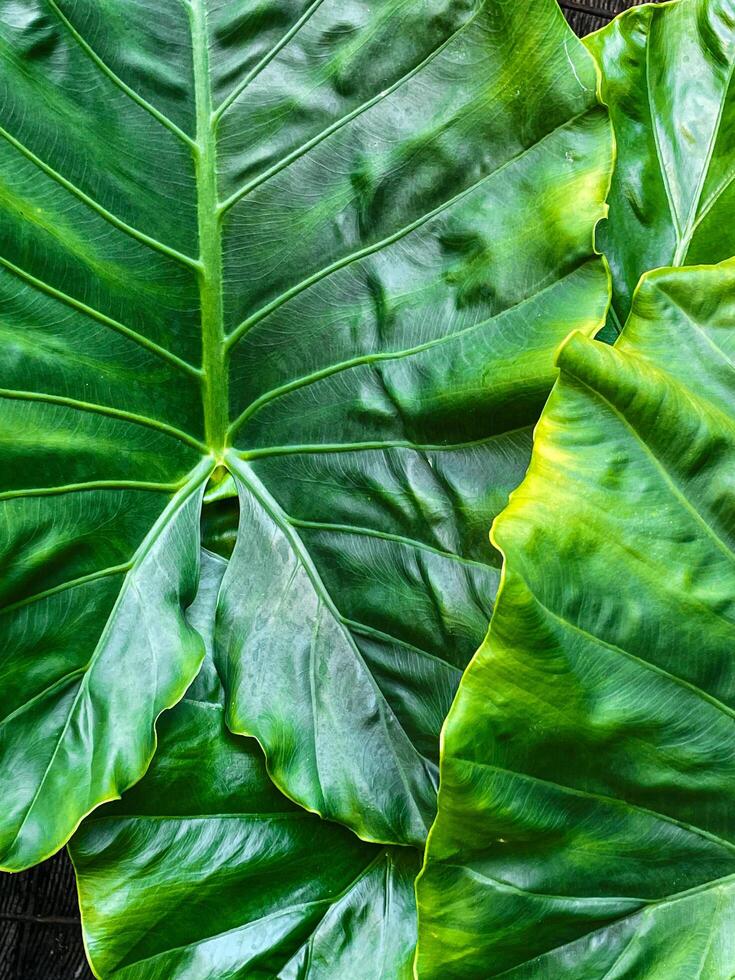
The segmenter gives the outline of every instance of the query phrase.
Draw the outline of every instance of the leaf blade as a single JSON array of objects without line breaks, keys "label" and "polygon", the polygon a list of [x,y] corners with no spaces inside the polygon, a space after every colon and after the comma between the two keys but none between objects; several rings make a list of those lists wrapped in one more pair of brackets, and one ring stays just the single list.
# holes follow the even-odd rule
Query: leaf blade
[{"label": "leaf blade", "polygon": [[[101,803],[118,797],[146,769],[155,749],[155,724],[161,712],[179,700],[201,663],[204,651],[197,634],[185,628],[183,613],[187,593],[193,595],[197,571],[196,556],[191,555],[201,496],[212,466],[205,464],[170,502],[127,566],[108,570],[106,578],[124,576],[117,590],[106,590],[112,602],[89,660],[22,705],[2,722],[13,721],[12,731],[4,732],[4,747],[24,774],[24,780],[14,780],[6,791],[6,815],[2,845],[4,869],[16,871],[47,856],[48,840],[66,842],[84,816]],[[43,633],[38,624],[54,620],[53,606],[60,601],[69,615],[70,589],[82,589],[82,602],[95,602],[95,597],[87,598],[87,586],[102,580],[98,573],[5,608],[5,634],[17,657],[29,635]],[[114,683],[115,671],[145,672],[149,656],[157,669],[151,691]],[[178,641],[176,649],[162,652],[171,660],[159,667],[160,641],[151,640],[151,615],[159,628],[162,622]],[[148,566],[166,568],[170,581],[151,574]],[[62,805],[71,778],[77,783],[72,800]],[[147,627],[147,644],[141,644],[141,622]],[[78,620],[84,606],[71,611]],[[178,550],[171,544],[182,537]],[[185,532],[176,525],[188,522]]]},{"label": "leaf blade", "polygon": [[[466,674],[446,727],[439,810],[418,889],[420,916],[419,966],[429,977],[451,968],[457,976],[499,975],[548,977],[563,966],[593,977],[727,976],[735,842],[728,747],[735,735],[735,708],[730,661],[735,566],[732,496],[727,471],[734,448],[731,412],[734,379],[727,352],[733,348],[733,262],[717,266],[662,270],[643,277],[628,324],[614,349],[572,336],[559,355],[561,378],[540,421],[531,469],[493,532],[507,559],[505,578],[488,639]],[[715,342],[700,345],[696,361],[681,340],[688,330]],[[537,555],[553,556],[542,570]]]},{"label": "leaf blade", "polygon": [[[548,392],[551,348],[574,324],[589,334],[599,329],[607,287],[606,269],[589,248],[609,166],[606,116],[596,103],[594,71],[552,4],[540,6],[532,43],[520,12],[499,5],[467,4],[442,31],[407,7],[374,10],[375,37],[405,16],[422,44],[396,48],[396,64],[379,84],[376,69],[385,64],[381,48],[368,34],[363,53],[346,36],[343,57],[361,66],[338,91],[340,110],[317,118],[308,130],[273,129],[274,150],[265,160],[232,152],[247,122],[272,132],[255,106],[270,80],[281,99],[277,69],[288,77],[295,69],[281,49],[222,117],[223,168],[238,165],[225,215],[224,243],[239,263],[225,261],[225,277],[249,278],[247,294],[225,306],[231,350],[233,408],[231,469],[262,484],[282,527],[247,535],[258,503],[242,495],[243,526],[220,597],[218,660],[228,694],[228,725],[261,740],[280,789],[303,806],[345,823],[367,840],[421,844],[434,809],[439,728],[458,674],[484,631],[497,581],[497,558],[487,549],[485,528],[523,467],[528,433]],[[269,549],[281,554],[284,527],[292,545],[278,588],[293,587],[288,610],[274,614],[266,656],[266,571],[251,575]],[[304,554],[325,604],[310,589],[300,630],[290,620],[303,570]],[[322,4],[298,32],[304,51],[336,16],[336,9]],[[460,572],[427,556],[431,548],[466,560]],[[482,466],[499,475],[492,492],[482,489]],[[275,205],[287,188],[296,205],[284,215]],[[522,92],[527,99],[523,127],[513,127]],[[531,62],[539,74],[535,86],[522,89]],[[561,211],[566,195],[580,202],[578,212]],[[335,693],[314,703],[315,686]],[[565,79],[549,98],[552,77]],[[335,42],[334,66],[343,53]]]},{"label": "leaf blade", "polygon": [[612,266],[614,285],[613,309],[620,325],[626,322],[636,284],[648,269],[720,262],[735,253],[735,243],[724,218],[732,206],[731,192],[735,171],[732,166],[732,87],[735,56],[732,0],[698,0],[692,3],[670,3],[631,10],[585,40],[602,71],[602,96],[610,109],[618,146],[618,161],[610,192],[610,220],[601,226],[599,241]]},{"label": "leaf blade", "polygon": [[72,842],[71,851],[79,883],[83,924],[89,956],[100,974],[112,977],[197,977],[208,973],[227,978],[264,976],[328,978],[346,975],[409,977],[415,934],[413,883],[419,857],[409,852],[364,844],[344,829],[324,822],[289,803],[271,784],[256,743],[230,735],[223,722],[224,699],[211,658],[212,612],[226,563],[205,553],[202,558],[202,588],[188,616],[206,638],[208,654],[203,673],[182,702],[162,720],[160,748],[148,773],[132,792],[87,820]]},{"label": "leaf blade", "polygon": [[[398,802],[376,786],[358,800],[360,749],[354,738],[340,749],[342,775],[333,795],[355,802],[345,809],[308,798],[316,782],[312,757],[299,757],[283,788],[329,814],[345,816],[367,836],[419,842],[433,810],[438,733],[460,670],[483,633],[499,564],[484,532],[527,465],[530,432],[553,379],[552,349],[572,325],[592,334],[600,324],[607,298],[607,275],[591,243],[612,161],[606,113],[595,103],[593,67],[551,0],[542,0],[533,37],[518,12],[498,0],[383,0],[370,6],[276,0],[252,9],[232,4],[133,1],[33,0],[0,13],[0,98],[7,107],[0,144],[1,287],[8,311],[0,315],[4,478],[0,506],[10,529],[6,598],[11,607],[57,589],[53,625],[35,628],[28,642],[43,653],[31,667],[27,650],[6,663],[14,694],[10,715],[80,669],[102,630],[136,548],[203,459],[254,474],[284,515],[292,565],[312,565],[337,611],[326,616],[360,679],[362,731],[385,728],[376,757],[387,758]],[[239,596],[279,576],[274,557],[271,568],[254,583],[247,560],[230,573],[233,633],[247,636],[254,612]],[[190,597],[199,534],[190,519],[189,559],[178,570],[162,563],[156,595],[178,576],[177,624]],[[214,547],[247,553],[247,521],[237,550],[226,501],[205,530]],[[161,615],[160,650],[183,690],[194,662],[172,661],[179,628]],[[314,633],[312,621],[284,640],[282,623],[271,630],[280,655]],[[236,683],[229,711],[234,725],[256,729]],[[3,771],[12,782],[26,757],[6,742]],[[319,708],[330,747],[348,723]],[[73,583],[100,602],[72,609]],[[307,745],[315,724],[303,718],[297,741]],[[140,695],[156,682],[152,670],[137,677]],[[128,680],[122,675],[111,688],[108,710]],[[573,215],[561,213],[567,195],[579,203]],[[292,691],[298,705],[308,704],[303,686]],[[418,610],[415,623],[405,623],[408,604]],[[268,680],[259,698],[267,715]],[[509,258],[517,235],[524,248]]]}]

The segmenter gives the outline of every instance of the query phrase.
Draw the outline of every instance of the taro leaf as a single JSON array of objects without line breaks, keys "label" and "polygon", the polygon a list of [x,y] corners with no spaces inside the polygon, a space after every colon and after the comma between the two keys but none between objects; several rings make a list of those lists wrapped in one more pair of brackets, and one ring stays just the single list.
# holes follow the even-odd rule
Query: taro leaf
[{"label": "taro leaf", "polygon": [[[416,927],[413,881],[420,862],[415,850],[366,844],[343,828],[323,821],[291,803],[270,783],[258,743],[229,733],[224,724],[223,694],[210,657],[182,703],[160,720],[158,752],[145,778],[118,803],[102,808],[85,821],[70,845],[78,880],[85,941],[90,960],[99,977],[144,980],[178,978],[335,978],[410,978]],[[219,557],[202,552],[202,586],[189,618],[209,641],[217,592],[225,564]]]},{"label": "taro leaf", "polygon": [[181,697],[199,666],[203,647],[182,616],[196,589],[200,495],[214,465],[232,467],[242,503],[241,528],[222,596],[222,659],[230,688],[229,723],[262,739],[279,781],[292,796],[376,839],[418,841],[433,813],[438,731],[461,670],[484,631],[498,575],[498,559],[485,544],[486,528],[526,468],[530,429],[552,379],[552,350],[571,327],[594,331],[606,302],[605,272],[590,246],[610,167],[609,122],[594,98],[594,67],[551,0],[537,0],[533,16],[503,0],[328,0],[245,3],[202,0],[28,0],[0,5],[0,228],[3,586],[0,864],[13,870],[43,858],[68,838],[81,816],[141,778],[153,750],[155,717]]},{"label": "taro leaf", "polygon": [[494,536],[508,563],[488,637],[465,675],[447,723],[438,814],[419,886],[419,973],[425,977],[583,978],[587,980],[730,980],[735,966],[735,380],[735,260],[716,266],[653,272],[644,277],[624,332],[613,349],[573,334],[558,357],[562,375],[540,420],[529,474],[494,527]]},{"label": "taro leaf", "polygon": [[720,262],[735,254],[735,99],[732,74],[735,67],[735,0],[681,0],[659,6],[647,5],[629,11],[584,41],[599,63],[603,75],[602,96],[609,105],[617,142],[617,162],[610,193],[610,220],[601,225],[598,241],[610,261],[614,287],[611,319],[618,334],[629,313],[633,292],[642,274],[654,268]]}]

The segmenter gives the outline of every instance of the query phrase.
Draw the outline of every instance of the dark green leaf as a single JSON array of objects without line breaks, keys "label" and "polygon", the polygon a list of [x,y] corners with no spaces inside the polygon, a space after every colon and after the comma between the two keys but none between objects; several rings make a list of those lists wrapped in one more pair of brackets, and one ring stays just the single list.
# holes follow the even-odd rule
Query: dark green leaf
[{"label": "dark green leaf", "polygon": [[540,420],[529,473],[495,526],[494,538],[506,557],[505,574],[487,641],[465,674],[446,726],[439,808],[418,890],[420,914],[419,965],[423,977],[584,978],[588,980],[731,980],[735,958],[735,416],[735,259],[721,265],[648,273],[636,295],[631,317],[614,349],[573,334],[560,353],[561,377]]},{"label": "dark green leaf", "polygon": [[629,313],[632,294],[642,274],[654,268],[719,262],[735,255],[735,101],[732,92],[735,63],[735,2],[731,0],[681,0],[657,5],[650,4],[630,10],[585,42],[599,63],[603,75],[602,96],[610,108],[617,141],[617,161],[610,194],[610,221],[601,225],[598,241],[611,263],[614,287],[611,317],[618,333]]},{"label": "dark green leaf", "polygon": [[[552,350],[572,327],[592,334],[605,311],[606,276],[590,245],[610,169],[609,123],[595,100],[594,66],[552,0],[537,0],[532,21],[521,5],[500,0],[430,0],[218,2],[208,0],[25,0],[0,6],[0,230],[3,585],[2,866],[15,869],[43,858],[67,839],[82,816],[141,778],[153,750],[155,717],[182,696],[202,658],[201,642],[183,619],[196,587],[200,496],[215,465],[232,470],[243,512],[222,596],[219,658],[229,690],[228,723],[261,739],[278,783],[295,799],[378,840],[420,842],[433,813],[439,729],[460,673],[484,632],[498,578],[498,558],[486,544],[487,527],[525,471],[532,426],[552,381]],[[204,525],[208,542],[228,554],[231,504]]]},{"label": "dark green leaf", "polygon": [[[119,802],[94,813],[73,838],[71,852],[77,872],[86,944],[95,972],[108,979],[160,980],[211,977],[219,980],[385,978],[410,979],[416,926],[413,883],[419,864],[419,854],[406,848],[386,848],[361,842],[348,831],[305,812],[282,796],[268,779],[261,751],[253,740],[230,735],[224,725],[222,693],[210,657],[184,701],[160,721],[158,752],[145,778]],[[204,552],[202,562],[202,588],[189,617],[206,637],[225,562]]]}]

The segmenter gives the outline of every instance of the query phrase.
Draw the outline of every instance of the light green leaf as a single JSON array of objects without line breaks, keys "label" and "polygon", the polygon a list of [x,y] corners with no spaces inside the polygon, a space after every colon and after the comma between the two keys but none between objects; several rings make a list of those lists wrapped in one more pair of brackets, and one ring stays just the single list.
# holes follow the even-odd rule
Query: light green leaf
[{"label": "light green leaf", "polygon": [[[373,980],[378,977],[410,979],[416,927],[413,881],[419,866],[419,854],[407,848],[387,848],[361,842],[345,829],[322,821],[291,803],[272,786],[256,742],[229,734],[223,722],[223,695],[210,657],[182,703],[160,721],[158,752],[145,778],[118,803],[104,808],[85,821],[70,847],[77,873],[86,947],[98,977],[146,980],[290,978]],[[210,643],[213,610],[225,563],[204,551],[202,559],[202,588],[188,616]]]},{"label": "light green leaf", "polygon": [[586,980],[731,980],[735,956],[735,441],[735,259],[717,266],[649,272],[636,295],[631,317],[614,349],[574,334],[559,354],[560,379],[539,422],[530,472],[495,525],[494,538],[506,557],[504,578],[487,640],[467,670],[446,725],[438,810],[419,887],[419,975],[430,977],[582,978]]},{"label": "light green leaf", "polygon": [[648,4],[628,11],[585,40],[603,72],[602,95],[610,110],[617,140],[617,161],[610,194],[610,221],[601,224],[598,243],[611,263],[614,288],[611,318],[618,333],[628,315],[634,290],[642,274],[654,268],[720,262],[735,254],[735,102],[732,73],[735,67],[735,2],[731,0],[678,0],[660,5]]},{"label": "light green leaf", "polygon": [[[295,799],[377,840],[422,842],[434,809],[438,732],[462,670],[484,633],[500,570],[485,531],[526,469],[533,425],[552,382],[552,352],[571,327],[593,334],[606,311],[607,275],[591,244],[611,168],[609,121],[595,100],[595,67],[552,0],[537,0],[533,19],[505,0],[274,1],[255,4],[206,0],[25,0],[0,7],[0,293],[0,433],[3,584],[0,865],[17,870],[52,853],[96,804],[119,794],[142,776],[153,748],[156,715],[181,697],[201,661],[201,643],[183,619],[196,587],[200,498],[211,470],[219,502],[203,528],[209,545],[233,557],[223,588],[219,658],[228,687],[228,723],[262,740],[279,784]],[[233,488],[243,509],[236,544],[231,529]]]}]

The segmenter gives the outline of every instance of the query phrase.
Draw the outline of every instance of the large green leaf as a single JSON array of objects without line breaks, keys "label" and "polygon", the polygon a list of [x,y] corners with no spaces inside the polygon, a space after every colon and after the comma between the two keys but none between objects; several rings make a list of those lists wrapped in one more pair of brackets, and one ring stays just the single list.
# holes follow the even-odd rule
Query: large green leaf
[{"label": "large green leaf", "polygon": [[591,245],[610,169],[609,123],[595,100],[594,66],[551,0],[536,0],[533,18],[505,0],[314,0],[275,0],[254,4],[208,0],[26,0],[0,6],[0,229],[3,585],[1,864],[11,870],[41,859],[67,839],[82,816],[140,779],[153,752],[155,717],[181,697],[201,663],[202,645],[183,617],[196,588],[200,498],[211,470],[231,469],[241,501],[241,528],[222,593],[220,662],[229,688],[228,723],[261,739],[278,782],[294,798],[378,840],[421,841],[434,807],[438,732],[460,673],[486,629],[500,564],[486,544],[486,528],[526,469],[532,424],[552,382],[552,350],[572,326],[592,333],[605,311],[606,275]]},{"label": "large green leaf", "polygon": [[[158,752],[145,778],[118,803],[102,808],[86,820],[69,845],[78,879],[85,943],[97,976],[138,980],[268,978],[334,978],[410,978],[416,929],[413,883],[420,861],[415,850],[365,844],[343,828],[324,822],[288,801],[270,782],[256,742],[229,734],[224,724],[223,693],[209,655],[201,673],[181,703],[160,721]],[[205,551],[202,556],[202,586],[188,617],[209,643],[217,592],[226,563]]]},{"label": "large green leaf", "polygon": [[654,268],[720,262],[735,254],[735,101],[732,84],[735,65],[735,0],[679,0],[659,5],[649,4],[626,12],[585,41],[603,71],[602,96],[609,105],[617,142],[617,162],[610,194],[610,220],[600,227],[599,243],[611,263],[614,287],[611,317],[618,332],[629,313],[633,292],[642,274]]},{"label": "large green leaf", "polygon": [[430,833],[426,865],[419,883],[419,974],[429,977],[583,978],[587,980],[731,980],[735,966],[735,391],[735,264],[735,259],[719,266],[659,271],[644,278],[624,332],[614,349],[573,334],[559,356],[561,375],[538,426],[530,471],[493,530],[506,559],[505,574],[487,641],[465,674],[446,726],[437,822]]}]

